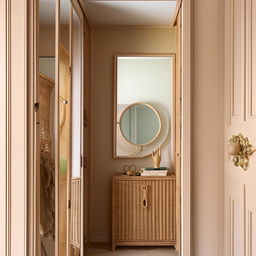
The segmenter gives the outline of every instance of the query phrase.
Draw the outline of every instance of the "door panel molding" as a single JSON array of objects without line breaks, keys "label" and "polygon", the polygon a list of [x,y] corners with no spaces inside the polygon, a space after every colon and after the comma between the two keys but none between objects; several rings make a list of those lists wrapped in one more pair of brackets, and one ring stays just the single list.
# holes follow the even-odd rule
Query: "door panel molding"
[{"label": "door panel molding", "polygon": [[229,0],[230,17],[229,26],[230,36],[229,45],[230,57],[229,61],[230,69],[230,104],[231,104],[230,108],[231,114],[230,112],[231,119],[240,119],[244,118],[244,101],[245,103],[244,97],[245,93],[244,72],[244,55],[245,57],[244,50],[244,21],[245,17],[244,12],[244,7],[243,0]]},{"label": "door panel molding", "polygon": [[244,185],[245,203],[245,213],[244,217],[245,229],[245,237],[246,245],[245,243],[246,251],[245,255],[248,256],[255,256],[256,254],[256,247],[255,243],[256,231],[256,203],[255,199],[256,191],[256,187],[255,187],[248,185]]},{"label": "door panel molding", "polygon": [[239,256],[244,250],[241,242],[239,242],[244,240],[242,223],[243,219],[243,209],[242,211],[244,195],[243,184],[230,177],[230,182],[226,185],[228,186],[226,195],[227,199],[226,218],[226,256]]},{"label": "door panel molding", "polygon": [[246,3],[246,25],[247,23],[246,30],[246,60],[247,70],[246,74],[247,94],[247,99],[248,103],[247,106],[247,118],[250,119],[255,119],[256,117],[256,102],[253,101],[253,95],[255,95],[256,91],[256,77],[253,71],[253,69],[256,63],[256,60],[254,60],[256,57],[256,53],[253,46],[256,42],[256,24],[255,15],[252,14],[256,12],[256,6],[253,2],[252,0],[247,0]]}]

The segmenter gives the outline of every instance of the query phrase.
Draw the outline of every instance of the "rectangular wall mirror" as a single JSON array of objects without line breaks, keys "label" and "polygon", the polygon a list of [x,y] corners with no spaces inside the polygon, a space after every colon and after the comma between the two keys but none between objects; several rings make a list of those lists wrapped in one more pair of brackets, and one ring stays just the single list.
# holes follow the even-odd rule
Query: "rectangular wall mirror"
[{"label": "rectangular wall mirror", "polygon": [[[161,146],[162,153],[170,155],[165,159],[173,160],[173,155],[170,159],[174,146],[174,115],[175,111],[174,107],[175,69],[175,54],[151,54],[143,55],[133,54],[131,55],[116,55],[114,58],[115,69],[114,78],[114,101],[113,158],[140,158],[148,156]],[[170,162],[165,164],[170,167]],[[173,142],[170,145],[169,141]]]}]

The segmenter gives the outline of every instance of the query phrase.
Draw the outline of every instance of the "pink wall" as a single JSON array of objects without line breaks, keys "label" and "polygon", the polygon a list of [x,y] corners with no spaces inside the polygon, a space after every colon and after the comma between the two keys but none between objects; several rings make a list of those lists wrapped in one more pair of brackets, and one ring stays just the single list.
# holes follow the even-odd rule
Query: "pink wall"
[{"label": "pink wall", "polygon": [[224,172],[223,168],[224,144],[224,126],[223,119],[224,113],[222,68],[223,58],[222,50],[223,44],[223,36],[222,32],[223,26],[223,0],[194,0],[193,41],[194,59],[192,63],[193,69],[193,86],[192,90],[193,108],[192,117],[193,123],[192,140],[192,159],[193,163],[192,176],[192,231],[191,235],[192,239],[192,251],[194,256],[219,256],[223,255],[224,209]]}]

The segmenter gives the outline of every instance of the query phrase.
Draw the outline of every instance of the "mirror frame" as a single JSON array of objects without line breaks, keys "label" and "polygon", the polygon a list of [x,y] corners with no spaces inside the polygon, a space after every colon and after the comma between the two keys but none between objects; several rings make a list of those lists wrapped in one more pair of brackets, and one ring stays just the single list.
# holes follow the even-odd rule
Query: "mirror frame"
[{"label": "mirror frame", "polygon": [[[113,59],[114,70],[113,75],[113,126],[112,131],[113,129],[112,142],[112,158],[117,159],[139,159],[144,158],[150,155],[151,154],[148,154],[144,156],[128,156],[130,155],[125,156],[125,155],[119,156],[116,154],[116,150],[117,128],[118,130],[116,123],[117,125],[117,61],[118,57],[169,57],[173,58],[173,79],[172,77],[173,83],[173,100],[174,104],[172,109],[172,113],[174,120],[175,120],[176,106],[175,102],[176,102],[175,94],[176,86],[176,54],[174,53],[144,53],[140,54],[136,53],[121,53],[119,54],[114,54]],[[173,138],[174,138],[172,142],[175,149],[175,121],[173,122],[171,122],[171,126],[170,128],[172,132],[173,130]]]},{"label": "mirror frame", "polygon": [[[147,103],[141,102],[137,102],[129,105],[123,110],[120,116],[119,121],[116,122],[116,126],[117,124],[120,130],[121,134],[126,141],[131,144],[137,146],[143,146],[148,145],[158,138],[159,135],[161,131],[162,125],[161,119],[159,114],[157,110],[151,105]],[[142,144],[137,144],[132,142],[127,139],[123,132],[121,128],[121,120],[125,112],[130,108],[136,105],[143,105],[148,107],[153,110],[153,111],[156,115],[158,119],[159,123],[159,127],[157,132],[155,136],[149,142]]]}]

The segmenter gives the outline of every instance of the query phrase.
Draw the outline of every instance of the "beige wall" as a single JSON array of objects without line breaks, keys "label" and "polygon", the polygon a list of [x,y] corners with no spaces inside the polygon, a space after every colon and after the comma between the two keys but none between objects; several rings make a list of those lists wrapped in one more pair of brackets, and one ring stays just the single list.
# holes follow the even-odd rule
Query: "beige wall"
[{"label": "beige wall", "polygon": [[176,49],[176,35],[175,30],[163,29],[98,29],[92,31],[92,68],[91,111],[91,129],[92,133],[91,142],[91,181],[92,179],[91,190],[91,215],[92,217],[91,222],[92,240],[96,241],[108,241],[111,230],[111,178],[114,172],[121,171],[124,164],[134,164],[138,167],[142,167],[152,165],[152,161],[151,157],[140,159],[112,159],[112,126],[113,118],[112,114],[113,108],[113,55],[119,53],[175,53]]},{"label": "beige wall", "polygon": [[51,57],[55,56],[55,29],[54,25],[43,25],[39,26],[39,56],[46,56]]},{"label": "beige wall", "polygon": [[222,75],[223,56],[222,51],[223,43],[222,39],[223,19],[222,13],[224,0],[194,0],[193,41],[194,59],[192,63],[193,85],[192,91],[193,108],[192,155],[193,166],[192,173],[192,231],[191,235],[192,241],[192,256],[219,256],[223,255],[223,233],[224,229],[223,220],[224,212],[223,208],[224,204],[224,182],[223,184],[224,176],[223,166],[224,146],[227,141],[224,141],[223,132],[224,125],[223,120],[224,111],[223,104],[223,80]]},{"label": "beige wall", "polygon": [[[41,25],[39,28],[39,52],[39,56],[50,57],[54,57],[55,55],[55,25]],[[69,49],[69,26],[67,25],[60,25],[60,42],[68,51]]]}]

